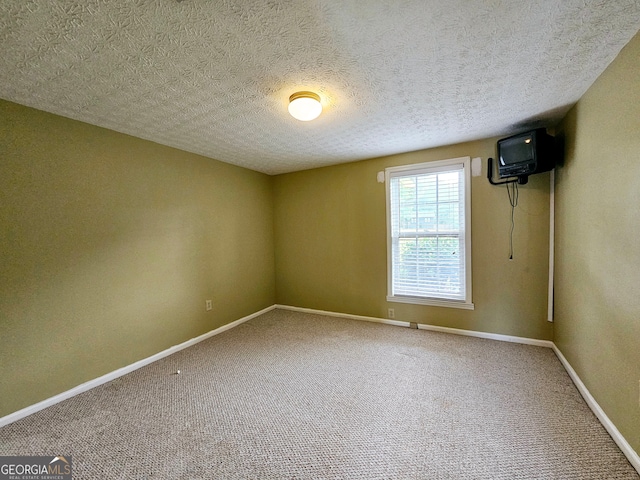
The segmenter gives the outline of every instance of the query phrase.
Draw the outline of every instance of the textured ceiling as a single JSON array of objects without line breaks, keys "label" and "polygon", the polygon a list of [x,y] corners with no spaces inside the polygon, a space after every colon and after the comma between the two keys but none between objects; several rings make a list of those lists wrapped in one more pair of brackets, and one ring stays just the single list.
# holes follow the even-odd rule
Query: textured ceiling
[{"label": "textured ceiling", "polygon": [[[554,125],[595,80],[640,27],[640,0],[485,0],[370,0],[315,1],[309,0],[120,0],[0,0],[0,97],[12,101],[266,173],[275,174],[512,133],[525,127]],[[287,115],[288,95],[299,90],[315,90],[322,98],[324,113],[314,122],[300,122]]]}]

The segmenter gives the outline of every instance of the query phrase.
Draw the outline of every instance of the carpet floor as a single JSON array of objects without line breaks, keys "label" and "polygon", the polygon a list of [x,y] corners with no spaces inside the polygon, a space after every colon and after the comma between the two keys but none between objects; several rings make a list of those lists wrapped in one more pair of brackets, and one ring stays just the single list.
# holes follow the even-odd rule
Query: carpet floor
[{"label": "carpet floor", "polygon": [[0,429],[0,455],[71,455],[75,479],[546,479],[636,479],[640,478],[580,396],[551,349],[275,309],[226,332]]}]

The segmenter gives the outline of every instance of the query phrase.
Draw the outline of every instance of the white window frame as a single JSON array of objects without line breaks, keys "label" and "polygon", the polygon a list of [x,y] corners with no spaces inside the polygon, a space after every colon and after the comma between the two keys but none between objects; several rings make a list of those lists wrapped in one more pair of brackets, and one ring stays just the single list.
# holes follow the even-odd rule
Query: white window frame
[{"label": "white window frame", "polygon": [[[471,236],[471,157],[460,157],[451,159],[394,167],[385,168],[386,210],[387,236],[387,268],[388,290],[387,302],[406,303],[457,308],[461,309],[474,310],[474,305],[472,301]],[[393,277],[393,245],[391,219],[391,178],[400,176],[440,172],[457,169],[454,167],[462,165],[464,184],[464,229],[465,261],[464,265],[465,271],[465,300],[457,300],[442,298],[422,296],[411,296],[394,294]]]}]

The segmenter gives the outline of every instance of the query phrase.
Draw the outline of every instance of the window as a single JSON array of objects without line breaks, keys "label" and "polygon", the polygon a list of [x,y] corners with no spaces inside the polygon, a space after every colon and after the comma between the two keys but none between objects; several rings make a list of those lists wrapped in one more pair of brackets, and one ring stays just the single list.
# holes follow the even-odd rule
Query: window
[{"label": "window", "polygon": [[388,250],[388,301],[474,309],[471,299],[470,157],[453,159],[386,169]]}]

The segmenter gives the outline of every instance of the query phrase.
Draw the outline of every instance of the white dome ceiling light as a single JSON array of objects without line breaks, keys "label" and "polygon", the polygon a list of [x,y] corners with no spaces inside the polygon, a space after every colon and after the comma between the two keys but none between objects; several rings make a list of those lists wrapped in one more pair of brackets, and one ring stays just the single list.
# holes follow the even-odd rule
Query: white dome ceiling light
[{"label": "white dome ceiling light", "polygon": [[298,120],[305,121],[310,121],[315,119],[322,113],[322,106],[319,95],[308,91],[301,91],[293,94],[289,97],[289,102],[288,110],[291,115]]}]

